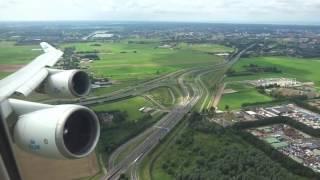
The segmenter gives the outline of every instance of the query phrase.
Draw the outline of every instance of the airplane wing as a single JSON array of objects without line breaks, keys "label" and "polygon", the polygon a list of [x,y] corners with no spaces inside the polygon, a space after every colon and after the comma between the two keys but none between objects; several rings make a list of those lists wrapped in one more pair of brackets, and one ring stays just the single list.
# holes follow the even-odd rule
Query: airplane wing
[{"label": "airplane wing", "polygon": [[[64,53],[46,43],[40,43],[44,53],[36,58],[30,63],[13,74],[0,81],[0,130],[1,136],[7,144],[4,145],[8,152],[13,157],[9,157],[5,160],[15,167],[12,163],[16,162],[15,155],[12,150],[12,144],[13,142],[21,149],[33,154],[49,158],[58,159],[77,159],[85,157],[93,152],[98,141],[100,133],[100,127],[98,118],[93,111],[88,108],[83,106],[70,104],[50,105],[25,101],[23,100],[11,99],[11,95],[15,94],[27,96],[41,85],[41,92],[51,97],[65,98],[66,97],[82,97],[89,93],[91,85],[90,78],[86,72],[77,69],[69,70],[63,70],[47,68],[53,66]],[[6,166],[5,169],[12,169],[11,166]],[[0,169],[5,165],[0,162]],[[10,118],[11,113],[15,115]],[[19,174],[16,170],[14,173]]]},{"label": "airplane wing", "polygon": [[60,58],[63,54],[63,52],[53,47],[45,42],[40,43],[40,45],[43,49],[44,53],[33,60],[33,61],[16,72],[1,80],[0,81],[0,97],[8,97],[14,94],[22,95],[27,96],[35,89],[36,89],[47,76],[49,72],[46,68],[55,65]]}]

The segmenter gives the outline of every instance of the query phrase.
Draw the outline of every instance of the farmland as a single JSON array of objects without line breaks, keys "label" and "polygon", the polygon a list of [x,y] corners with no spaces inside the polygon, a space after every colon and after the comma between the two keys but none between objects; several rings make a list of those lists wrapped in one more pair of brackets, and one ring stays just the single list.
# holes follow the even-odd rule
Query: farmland
[{"label": "farmland", "polygon": [[3,64],[25,64],[29,62],[38,55],[41,54],[42,51],[41,51],[35,50],[40,48],[40,46],[17,46],[13,45],[16,43],[12,42],[6,42],[0,41],[0,65]]},{"label": "farmland", "polygon": [[[89,71],[93,72],[95,76],[111,78],[115,83],[114,87],[100,89],[94,92],[95,95],[99,95],[119,89],[129,85],[136,84],[142,81],[185,68],[200,66],[221,62],[224,58],[207,53],[212,52],[229,52],[233,49],[224,46],[212,44],[197,45],[196,44],[192,46],[182,43],[173,48],[159,48],[160,42],[156,40],[148,41],[144,44],[138,44],[128,40],[125,40],[113,43],[109,42],[74,43],[68,43],[58,45],[62,49],[69,47],[75,47],[77,52],[97,52],[100,59],[89,64]],[[35,50],[41,47],[34,45],[15,46],[13,42],[1,41],[0,44],[0,64],[5,65],[11,64],[16,65],[20,65],[28,63],[34,58],[42,52]],[[11,72],[5,72],[0,70],[0,78],[7,76]],[[12,69],[13,72],[19,68]]]},{"label": "farmland", "polygon": [[39,50],[39,46],[17,46],[13,45],[15,44],[14,42],[10,42],[0,41],[0,79],[1,79],[20,68],[23,65],[29,62],[34,58],[42,52],[40,51],[35,50],[37,47]]},{"label": "farmland", "polygon": [[178,45],[179,48],[186,49],[194,51],[199,51],[208,53],[212,53],[227,52],[233,52],[233,49],[231,48],[220,45],[214,44],[193,44],[191,45],[186,43],[182,43]]},{"label": "farmland", "polygon": [[[284,57],[254,57],[252,58],[243,58],[233,67],[236,71],[240,71],[244,70],[244,66],[247,66],[251,64],[255,64],[259,66],[276,67],[282,71],[282,73],[268,73],[258,74],[251,77],[251,79],[257,77],[255,78],[272,77],[277,76],[297,78],[297,80],[304,81],[313,81],[316,85],[320,86],[319,76],[320,78],[320,70],[319,72],[320,64],[320,59],[306,59],[302,58]],[[237,76],[235,79],[240,80]],[[247,77],[242,77],[243,80]],[[231,77],[230,80],[234,80]]]},{"label": "farmland", "polygon": [[225,110],[224,109],[227,104],[231,110],[236,109],[240,109],[242,106],[242,104],[249,103],[265,102],[272,101],[272,98],[263,94],[259,93],[255,88],[244,84],[234,83],[229,83],[226,88],[230,88],[238,92],[223,95],[222,99],[219,104],[218,108],[221,110]]},{"label": "farmland", "polygon": [[[320,67],[320,59],[309,59],[286,57],[253,57],[251,58],[242,58],[231,68],[237,72],[241,72],[245,71],[245,67],[249,66],[251,64],[257,65],[260,67],[275,67],[281,71],[281,73],[277,73],[265,72],[253,74],[252,75],[236,76],[227,77],[226,81],[229,87],[226,87],[232,89],[238,91],[238,92],[231,94],[227,94],[223,96],[219,105],[219,109],[224,109],[225,105],[229,105],[231,109],[238,109],[245,103],[268,102],[274,100],[270,97],[260,93],[253,87],[247,85],[242,81],[249,80],[276,77],[286,77],[295,78],[300,81],[306,82],[307,81],[313,81],[319,90],[320,83],[319,79],[320,75],[320,71],[318,70]],[[243,84],[240,87],[239,84]]]},{"label": "farmland", "polygon": [[[110,77],[114,80],[123,81],[137,81],[151,78],[185,68],[188,68],[198,66],[203,66],[221,61],[223,59],[217,56],[211,55],[197,49],[193,51],[189,51],[189,47],[173,48],[158,48],[161,43],[154,42],[143,44],[135,44],[133,43],[129,44],[126,40],[121,42],[113,43],[102,43],[98,46],[96,46],[92,43],[85,43],[65,44],[61,47],[75,47],[77,52],[86,51],[97,51],[100,58],[100,60],[94,61],[90,66],[90,70],[94,72],[98,76],[105,76]],[[212,46],[213,51],[216,47],[218,51],[223,51],[223,46]],[[229,48],[225,48],[226,52],[230,50]]]},{"label": "farmland", "polygon": [[9,75],[11,73],[4,72],[0,72],[0,79],[1,79]]}]

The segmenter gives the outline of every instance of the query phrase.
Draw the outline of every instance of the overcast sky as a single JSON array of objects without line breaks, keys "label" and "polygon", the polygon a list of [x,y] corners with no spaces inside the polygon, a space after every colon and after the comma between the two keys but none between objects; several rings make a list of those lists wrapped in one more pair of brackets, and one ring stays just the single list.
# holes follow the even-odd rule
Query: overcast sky
[{"label": "overcast sky", "polygon": [[118,21],[179,21],[202,22],[251,23],[275,23],[298,24],[320,24],[320,0],[0,0],[0,21],[21,20],[33,21],[60,20],[95,20]]}]

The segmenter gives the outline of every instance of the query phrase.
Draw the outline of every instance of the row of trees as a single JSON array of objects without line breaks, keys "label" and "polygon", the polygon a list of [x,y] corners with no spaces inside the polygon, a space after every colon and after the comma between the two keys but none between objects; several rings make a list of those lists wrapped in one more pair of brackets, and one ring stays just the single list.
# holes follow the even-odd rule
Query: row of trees
[{"label": "row of trees", "polygon": [[[306,109],[317,110],[313,107],[313,108],[305,103],[304,101],[308,99],[309,98],[305,95],[292,96],[288,97],[286,96],[276,95],[274,96],[276,99],[269,101],[260,102],[248,103],[244,103],[241,105],[243,108],[253,106],[261,106],[273,104],[286,103],[290,102],[291,103],[295,103],[302,107],[306,107]],[[264,94],[265,94],[264,90],[263,93],[260,88],[258,91],[258,92]],[[318,109],[319,113],[320,111]]]},{"label": "row of trees", "polygon": [[304,100],[306,99],[295,99],[293,102],[299,106],[301,107],[317,113],[320,113],[320,109],[318,107],[310,105],[311,104],[307,104],[309,103]]},{"label": "row of trees", "polygon": [[95,51],[80,51],[76,52],[76,48],[73,46],[71,47],[66,47],[64,50],[63,61],[60,62],[60,67],[61,65],[63,69],[79,69],[80,67],[80,60],[86,58],[92,60],[100,60],[100,58],[98,54],[98,51],[94,50]]},{"label": "row of trees", "polygon": [[60,62],[59,62],[63,69],[79,69],[80,67],[80,60],[79,58],[75,56],[75,47],[68,47],[64,49],[63,60]]},{"label": "row of trees", "polygon": [[242,66],[246,69],[242,71],[237,71],[234,69],[230,69],[226,72],[227,76],[243,76],[254,75],[258,73],[282,73],[282,71],[276,67],[265,67],[254,64],[250,64],[248,65]]},{"label": "row of trees", "polygon": [[276,67],[275,66],[271,67],[266,66],[268,67],[266,67],[257,65],[258,64],[251,64],[243,66],[246,70],[246,71],[250,72],[259,73],[267,72],[276,73],[282,73],[282,71]]}]

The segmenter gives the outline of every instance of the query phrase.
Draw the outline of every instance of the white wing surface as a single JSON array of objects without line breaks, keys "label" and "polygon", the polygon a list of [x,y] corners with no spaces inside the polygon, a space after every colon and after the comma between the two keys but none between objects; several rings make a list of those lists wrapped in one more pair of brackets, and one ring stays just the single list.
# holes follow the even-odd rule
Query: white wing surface
[{"label": "white wing surface", "polygon": [[46,78],[48,74],[48,70],[45,68],[55,65],[60,58],[63,54],[63,52],[53,47],[47,43],[43,42],[39,44],[43,48],[44,53],[33,60],[33,61],[16,72],[1,80],[0,81],[0,97],[4,98],[5,97],[9,97],[14,94],[17,94],[27,96],[42,83],[42,81]]}]

